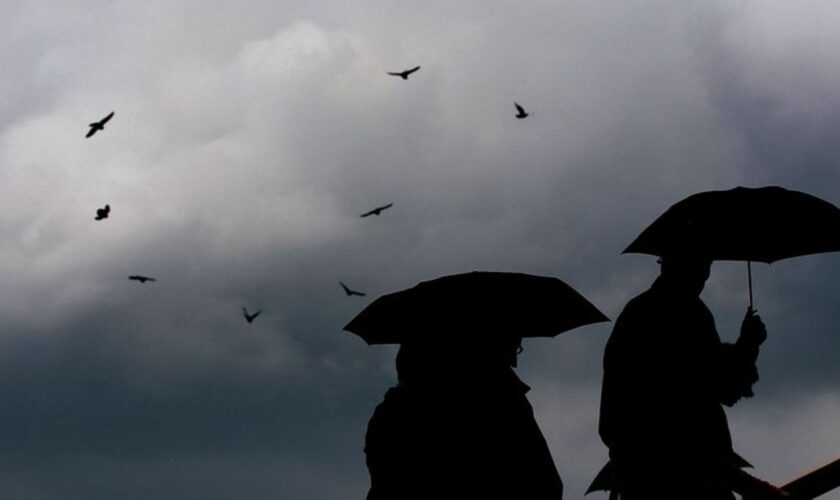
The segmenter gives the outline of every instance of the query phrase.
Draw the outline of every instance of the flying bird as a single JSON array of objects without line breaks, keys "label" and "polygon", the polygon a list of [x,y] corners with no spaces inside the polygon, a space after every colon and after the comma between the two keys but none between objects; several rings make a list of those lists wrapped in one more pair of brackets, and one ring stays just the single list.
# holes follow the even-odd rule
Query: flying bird
[{"label": "flying bird", "polygon": [[139,281],[140,283],[144,283],[148,281],[153,282],[158,281],[154,278],[148,277],[140,275],[133,275],[128,277],[129,280]]},{"label": "flying bird", "polygon": [[98,122],[94,122],[89,124],[90,129],[85,137],[89,138],[95,134],[98,131],[104,130],[105,125],[114,115],[113,111]]},{"label": "flying bird", "polygon": [[104,208],[100,208],[96,210],[96,215],[95,220],[99,221],[108,218],[110,211],[110,207],[107,203]]},{"label": "flying bird", "polygon": [[366,294],[361,292],[355,291],[346,286],[343,282],[339,282],[344,291],[347,296],[365,296]]},{"label": "flying bird", "polygon": [[368,212],[361,214],[360,217],[367,217],[373,215],[377,215],[377,216],[381,214],[381,212],[393,206],[393,203],[389,203],[389,204],[382,206],[376,208]]},{"label": "flying bird", "polygon": [[249,324],[253,322],[261,313],[262,311],[260,310],[252,314],[249,314],[246,308],[244,306],[242,309],[244,317]]},{"label": "flying bird", "polygon": [[408,80],[409,75],[419,70],[421,66],[415,66],[417,67],[400,72],[388,72],[388,75],[396,76],[400,77],[404,80]]},{"label": "flying bird", "polygon": [[529,113],[526,112],[522,106],[515,102],[514,103],[514,104],[517,110],[517,114],[515,115],[517,119],[523,119],[529,116]]}]

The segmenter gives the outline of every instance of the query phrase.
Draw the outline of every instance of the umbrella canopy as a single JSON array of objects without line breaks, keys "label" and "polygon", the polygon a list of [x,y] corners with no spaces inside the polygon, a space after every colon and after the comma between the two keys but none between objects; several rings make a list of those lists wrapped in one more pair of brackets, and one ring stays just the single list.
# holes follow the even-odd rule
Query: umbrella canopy
[{"label": "umbrella canopy", "polygon": [[508,335],[522,337],[549,337],[586,324],[609,321],[599,310],[572,288],[557,278],[505,272],[473,272],[442,277],[418,284],[414,287],[379,297],[345,326],[344,330],[357,334],[369,344],[390,344],[418,338],[438,339],[442,342],[449,341],[455,335],[466,340],[481,340],[493,335]]},{"label": "umbrella canopy", "polygon": [[642,253],[660,256],[690,250],[704,255],[714,260],[738,260],[770,263],[785,258],[817,253],[840,251],[840,209],[830,203],[808,194],[773,186],[758,188],[739,187],[726,191],[712,191],[695,194],[673,205],[647,228],[625,249],[623,253]]}]

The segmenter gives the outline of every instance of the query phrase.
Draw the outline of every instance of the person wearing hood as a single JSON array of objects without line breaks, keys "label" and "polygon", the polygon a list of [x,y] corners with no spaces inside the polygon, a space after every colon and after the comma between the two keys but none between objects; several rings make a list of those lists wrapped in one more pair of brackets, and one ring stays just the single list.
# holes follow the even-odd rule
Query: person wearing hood
[{"label": "person wearing hood", "polygon": [[502,498],[521,500],[561,500],[563,485],[545,440],[535,420],[532,408],[526,397],[529,387],[520,380],[513,370],[520,347],[521,338],[498,336],[496,342],[483,338],[480,342],[454,341],[446,346],[417,340],[402,342],[396,360],[398,384],[388,390],[383,401],[378,405],[368,425],[365,443],[366,461],[372,481],[367,500],[459,499]]}]

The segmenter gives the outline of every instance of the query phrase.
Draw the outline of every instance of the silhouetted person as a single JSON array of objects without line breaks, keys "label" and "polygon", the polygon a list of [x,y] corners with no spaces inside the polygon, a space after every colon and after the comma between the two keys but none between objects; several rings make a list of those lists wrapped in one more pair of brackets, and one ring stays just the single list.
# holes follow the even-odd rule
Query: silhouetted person
[{"label": "silhouetted person", "polygon": [[372,480],[367,500],[487,499],[496,498],[514,500],[558,500],[562,498],[563,486],[544,438],[535,420],[532,408],[525,395],[529,389],[513,372],[519,339],[511,339],[491,345],[483,338],[474,344],[447,342],[438,343],[406,342],[401,345],[396,361],[399,384],[389,390],[369,421],[365,445],[366,461]]},{"label": "silhouetted person", "polygon": [[347,296],[365,296],[366,294],[362,292],[356,291],[351,289],[342,282],[339,282],[342,288]]},{"label": "silhouetted person", "polygon": [[514,104],[517,111],[517,114],[515,115],[517,119],[523,119],[528,117],[529,113],[526,112],[522,106],[515,102]]},{"label": "silhouetted person", "polygon": [[98,221],[108,218],[110,211],[110,207],[107,203],[104,208],[100,208],[96,210],[96,215],[95,220]]},{"label": "silhouetted person", "polygon": [[252,314],[249,314],[246,308],[242,308],[243,315],[246,320],[249,324],[253,322],[261,313],[262,311],[260,310]]},{"label": "silhouetted person", "polygon": [[85,137],[89,138],[95,134],[98,131],[104,130],[105,124],[113,117],[115,113],[113,111],[98,122],[94,122],[89,124],[90,129]]},{"label": "silhouetted person", "polygon": [[378,217],[381,213],[381,212],[392,207],[394,203],[390,203],[383,206],[378,207],[374,209],[360,215],[360,217],[367,217],[373,215],[377,215]]},{"label": "silhouetted person", "polygon": [[400,72],[388,72],[388,75],[396,76],[400,77],[404,80],[408,80],[409,75],[419,70],[421,66],[417,66],[413,68]]},{"label": "silhouetted person", "polygon": [[699,296],[710,273],[711,260],[688,252],[662,257],[660,275],[649,289],[629,302],[617,320],[605,350],[599,432],[603,441],[609,447],[614,481],[622,500],[655,499],[721,500],[733,498],[729,477],[746,462],[734,453],[726,416],[722,405],[731,406],[741,398],[753,396],[751,386],[759,379],[755,365],[760,345],[766,338],[766,330],[760,318],[750,309],[746,312],[738,340],[733,344],[721,343],[712,315]]},{"label": "silhouetted person", "polygon": [[140,275],[133,275],[128,277],[129,280],[137,281],[141,283],[149,282],[153,282],[158,281],[154,278],[148,277]]}]

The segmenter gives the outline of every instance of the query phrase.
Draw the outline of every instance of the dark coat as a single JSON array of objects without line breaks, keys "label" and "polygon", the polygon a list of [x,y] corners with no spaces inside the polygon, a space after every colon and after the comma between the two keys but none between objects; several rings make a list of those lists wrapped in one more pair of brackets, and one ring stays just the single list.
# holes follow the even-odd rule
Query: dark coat
[{"label": "dark coat", "polygon": [[727,468],[736,463],[726,416],[722,404],[731,405],[740,398],[752,395],[751,386],[757,379],[755,365],[756,351],[721,342],[711,313],[698,296],[669,289],[660,278],[647,291],[630,301],[616,321],[605,351],[599,432],[603,441],[609,448],[617,485],[624,498],[694,498],[690,493],[707,498],[732,498],[726,482]]},{"label": "dark coat", "polygon": [[457,499],[462,500],[495,498],[525,500],[561,500],[563,487],[545,440],[535,421],[532,408],[525,396],[527,387],[509,370],[509,374],[501,384],[498,380],[471,386],[433,387],[401,385],[390,389],[370,420],[366,437],[365,452],[372,483],[367,500]]}]

